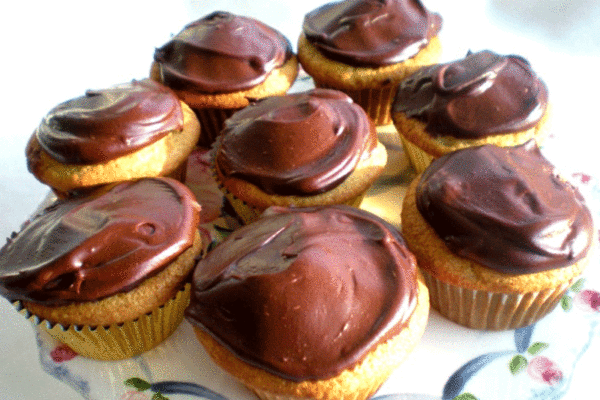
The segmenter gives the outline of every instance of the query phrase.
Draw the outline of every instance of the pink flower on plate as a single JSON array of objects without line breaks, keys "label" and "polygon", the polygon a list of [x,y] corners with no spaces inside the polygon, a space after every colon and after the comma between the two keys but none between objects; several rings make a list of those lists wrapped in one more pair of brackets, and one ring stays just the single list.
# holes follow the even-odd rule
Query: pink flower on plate
[{"label": "pink flower on plate", "polygon": [[528,375],[537,381],[543,383],[550,385],[554,385],[562,380],[563,374],[559,367],[551,360],[544,356],[537,356],[529,361],[527,368]]},{"label": "pink flower on plate", "polygon": [[119,400],[150,400],[149,396],[143,393],[136,390],[132,390],[125,393],[121,396]]},{"label": "pink flower on plate", "polygon": [[581,291],[575,295],[574,300],[574,304],[580,309],[587,312],[600,312],[600,292],[593,290],[587,289]]},{"label": "pink flower on plate", "polygon": [[188,159],[187,173],[186,178],[186,184],[188,183],[196,185],[204,185],[214,183],[213,175],[211,169],[211,152],[206,150],[197,150],[192,153]]},{"label": "pink flower on plate", "polygon": [[55,363],[60,363],[68,361],[76,357],[78,354],[74,351],[68,346],[63,343],[55,348],[51,351],[50,355],[52,359]]},{"label": "pink flower on plate", "polygon": [[572,174],[574,175],[572,176],[577,179],[582,183],[584,184],[588,184],[591,180],[592,179],[590,175],[580,172]]}]

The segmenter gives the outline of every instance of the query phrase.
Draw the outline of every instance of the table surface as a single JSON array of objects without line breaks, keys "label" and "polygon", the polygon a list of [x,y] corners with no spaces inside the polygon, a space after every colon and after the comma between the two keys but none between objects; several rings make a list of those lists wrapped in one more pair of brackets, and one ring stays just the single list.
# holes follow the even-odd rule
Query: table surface
[{"label": "table surface", "polygon": [[[271,0],[187,1],[124,1],[106,0],[98,3],[58,0],[51,2],[16,2],[0,16],[0,24],[3,61],[0,66],[3,78],[3,104],[0,110],[5,127],[0,133],[0,237],[7,237],[23,223],[48,193],[48,189],[33,178],[26,168],[24,150],[26,142],[45,113],[58,103],[80,95],[87,89],[106,87],[147,76],[154,51],[187,23],[218,9],[254,17],[278,29],[295,43],[305,13],[325,2],[313,0],[295,2]],[[440,37],[444,48],[442,61],[461,58],[470,50],[490,49],[502,54],[518,54],[526,57],[548,85],[553,106],[552,138],[544,148],[544,153],[565,175],[581,180],[592,191],[597,190],[600,168],[596,155],[597,133],[595,94],[600,93],[600,82],[595,75],[600,67],[600,4],[592,0],[541,0],[517,1],[495,0],[459,0],[455,1],[431,0],[423,3],[443,16],[444,23]],[[81,394],[59,380],[51,377],[42,369],[34,330],[4,299],[0,299],[0,360],[0,397],[6,399],[82,399]],[[450,373],[479,353],[475,352],[457,358],[449,343],[435,343],[441,337],[431,330],[448,328],[436,319],[427,330],[424,344],[417,348],[411,359],[417,367],[431,368],[426,374],[415,373],[410,365],[401,370],[411,378],[398,386],[404,393],[422,393],[420,399],[439,398]],[[600,383],[590,374],[600,353],[597,338],[587,344],[568,393],[555,398],[571,399],[582,398],[577,394],[599,389]],[[507,338],[453,327],[442,337],[449,340],[482,342]],[[452,365],[445,373],[440,365]]]}]

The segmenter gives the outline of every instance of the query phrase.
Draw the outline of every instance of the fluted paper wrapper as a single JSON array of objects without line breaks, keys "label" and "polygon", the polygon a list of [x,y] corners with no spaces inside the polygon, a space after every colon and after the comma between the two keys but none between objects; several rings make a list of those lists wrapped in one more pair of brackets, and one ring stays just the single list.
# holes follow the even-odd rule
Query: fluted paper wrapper
[{"label": "fluted paper wrapper", "polygon": [[417,174],[423,172],[432,162],[434,157],[429,154],[418,147],[408,140],[400,133],[400,138],[405,152],[411,164],[417,173]]},{"label": "fluted paper wrapper", "polygon": [[392,124],[391,109],[397,87],[393,85],[384,86],[375,88],[355,89],[351,89],[336,87],[315,81],[316,86],[322,88],[338,90],[348,95],[354,102],[362,107],[375,124],[376,126],[380,126]]},{"label": "fluted paper wrapper", "polygon": [[117,360],[126,359],[152,349],[170,336],[183,320],[185,309],[189,303],[191,286],[188,282],[183,290],[179,291],[176,296],[157,309],[134,320],[112,325],[94,327],[86,325],[81,326],[54,324],[31,313],[18,302],[13,303],[17,310],[38,328],[46,332],[55,339],[67,345],[77,353],[82,356],[100,360]]},{"label": "fluted paper wrapper", "polygon": [[202,109],[194,109],[195,113],[201,125],[201,130],[198,145],[204,147],[209,147],[213,144],[223,128],[226,120],[233,115],[236,111],[240,110],[239,108],[231,109],[207,108]]},{"label": "fluted paper wrapper", "polygon": [[187,160],[186,160],[173,171],[169,174],[166,176],[177,180],[182,183],[185,183],[186,178],[187,174]]},{"label": "fluted paper wrapper", "polygon": [[522,293],[500,293],[467,289],[446,283],[435,278],[426,271],[422,271],[430,294],[431,306],[449,320],[466,327],[481,330],[510,330],[531,325],[545,316],[553,310],[573,282],[572,280],[553,289]]},{"label": "fluted paper wrapper", "polygon": [[[265,210],[256,208],[249,205],[232,194],[220,185],[225,197],[232,207],[237,215],[243,222],[244,224],[248,224],[259,219]],[[361,204],[365,196],[365,192],[340,204],[352,206],[358,208]]]},{"label": "fluted paper wrapper", "polygon": [[[250,390],[255,393],[256,396],[262,400],[314,400],[314,397],[301,397],[282,394],[277,394],[266,391],[259,389],[249,387]],[[343,397],[343,400],[365,400],[369,398],[378,390],[385,381],[380,382],[378,381],[373,384],[372,388],[367,393],[359,391],[349,393]],[[336,397],[330,397],[325,394],[324,396],[319,398],[323,400],[341,400]]]}]

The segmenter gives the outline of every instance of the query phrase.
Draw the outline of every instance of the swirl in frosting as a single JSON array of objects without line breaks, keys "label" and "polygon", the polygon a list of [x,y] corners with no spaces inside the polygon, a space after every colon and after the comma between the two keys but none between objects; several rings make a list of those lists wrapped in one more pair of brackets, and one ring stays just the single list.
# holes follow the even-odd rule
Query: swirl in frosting
[{"label": "swirl in frosting", "polygon": [[266,193],[284,195],[310,195],[324,192],[340,184],[353,170],[363,155],[368,154],[375,148],[377,141],[375,127],[362,108],[341,92],[327,89],[317,89],[307,92],[270,97],[259,101],[234,114],[226,123],[220,137],[220,143],[216,155],[216,165],[224,176],[243,179],[254,184]]},{"label": "swirl in frosting", "polygon": [[101,90],[88,90],[85,95],[59,104],[47,114],[35,132],[37,139],[41,146],[51,157],[60,162],[70,164],[93,164],[107,161],[129,154],[161,139],[172,131],[183,129],[183,112],[179,100],[169,88],[147,79],[132,82]]},{"label": "swirl in frosting", "polygon": [[292,57],[291,43],[280,32],[252,18],[234,15],[227,12],[217,11],[185,26],[183,30],[164,45],[155,51],[154,58],[159,65],[163,83],[175,90],[188,90],[204,93],[226,93],[249,89],[263,82],[272,70],[280,67]]},{"label": "swirl in frosting", "polygon": [[463,59],[450,63],[422,68],[400,85],[393,106],[393,111],[426,122],[425,132],[434,137],[449,135],[461,139],[475,139],[492,135],[513,133],[531,128],[538,123],[546,111],[548,99],[548,92],[546,86],[533,71],[529,63],[523,58],[511,55],[505,57],[487,50],[475,53],[470,53]]},{"label": "swirl in frosting", "polygon": [[336,375],[360,361],[373,348],[398,333],[408,321],[416,307],[417,285],[416,263],[397,230],[373,214],[347,206],[300,209],[270,209],[263,218],[234,232],[198,264],[194,272],[191,303],[186,312],[187,319],[195,326],[204,330],[246,362],[289,380],[324,379]]},{"label": "swirl in frosting", "polygon": [[11,300],[24,300],[47,305],[57,305],[98,300],[133,288],[145,279],[158,273],[181,253],[192,245],[199,218],[199,207],[193,195],[183,184],[168,178],[149,178],[116,185],[109,191],[92,198],[81,198],[56,201],[29,221],[20,232],[12,237],[0,251],[0,293]]},{"label": "swirl in frosting", "polygon": [[417,187],[417,207],[421,214],[452,252],[500,272],[511,274],[527,274],[568,266],[584,257],[591,246],[593,229],[591,214],[578,190],[558,176],[553,165],[542,156],[534,141],[530,141],[525,144],[514,148],[489,145],[456,151],[434,161],[421,177]]},{"label": "swirl in frosting", "polygon": [[307,14],[303,24],[303,32],[308,40],[312,44],[324,55],[334,60],[353,65],[377,67],[402,62],[416,55],[441,29],[441,16],[428,12],[420,0],[347,0],[326,4]]}]

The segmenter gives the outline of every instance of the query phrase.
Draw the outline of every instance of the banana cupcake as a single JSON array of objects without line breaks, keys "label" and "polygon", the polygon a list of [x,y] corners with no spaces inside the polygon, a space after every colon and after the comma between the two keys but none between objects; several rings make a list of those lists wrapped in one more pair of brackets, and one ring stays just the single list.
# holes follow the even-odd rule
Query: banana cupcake
[{"label": "banana cupcake", "polygon": [[132,82],[101,90],[89,90],[82,96],[65,102],[55,107],[45,116],[28,143],[26,151],[28,170],[40,181],[48,185],[60,196],[67,197],[76,192],[83,192],[101,185],[145,177],[168,176],[184,180],[188,156],[194,148],[199,136],[199,123],[191,109],[177,98],[169,88],[147,79]]},{"label": "banana cupcake", "polygon": [[264,400],[340,400],[363,400],[372,396],[419,342],[427,322],[429,306],[427,290],[417,269],[414,258],[396,229],[373,214],[348,206],[332,206],[306,209],[271,208],[261,219],[234,232],[195,267],[190,305],[185,313],[200,342],[214,361]]},{"label": "banana cupcake", "polygon": [[453,62],[423,68],[400,84],[392,109],[392,118],[411,162],[418,172],[422,172],[433,159],[461,148],[490,144],[501,146],[516,146],[534,138],[540,145],[548,132],[549,109],[547,88],[543,81],[536,75],[528,61],[521,57],[513,55],[503,56],[487,50],[469,54],[464,58]]},{"label": "banana cupcake", "polygon": [[390,109],[398,83],[421,67],[437,63],[442,50],[438,36],[441,25],[441,16],[428,11],[419,0],[346,0],[326,4],[312,11],[305,16],[298,44],[298,58],[303,68],[314,80],[317,87],[334,88],[345,92],[364,108],[377,125],[391,124]]},{"label": "banana cupcake", "polygon": [[216,178],[226,197],[242,220],[247,223],[257,219],[263,211],[271,205],[304,207],[337,204],[359,205],[365,193],[384,170],[387,158],[386,148],[378,140],[374,124],[361,108],[342,92],[326,89],[316,89],[310,91],[271,97],[257,102],[238,112],[226,121],[226,125],[216,144],[213,163]]},{"label": "banana cupcake", "polygon": [[490,330],[514,329],[532,324],[550,312],[590,261],[594,233],[591,214],[578,190],[558,175],[553,165],[546,160],[533,140],[516,148],[487,145],[459,150],[436,159],[409,187],[402,208],[402,232],[410,249],[415,255],[429,288],[432,307],[454,322],[472,328]]},{"label": "banana cupcake", "polygon": [[236,15],[222,11],[216,11],[190,24],[160,48],[156,49],[150,77],[172,88],[182,100],[191,106],[199,118],[202,128],[202,133],[199,144],[207,147],[211,145],[223,126],[224,121],[236,111],[250,104],[253,100],[285,93],[295,80],[298,72],[298,61],[292,50],[289,40],[276,30],[252,18]]},{"label": "banana cupcake", "polygon": [[200,208],[191,192],[182,183],[170,178],[146,178],[104,187],[89,197],[57,200],[34,217],[0,249],[0,294],[8,299],[36,326],[83,356],[104,360],[124,359],[151,349],[169,336],[183,319],[183,312],[189,301],[189,278],[204,245],[197,228]]}]

